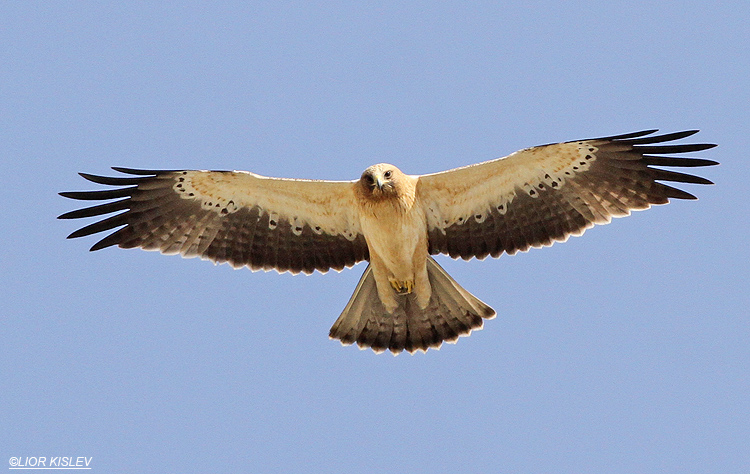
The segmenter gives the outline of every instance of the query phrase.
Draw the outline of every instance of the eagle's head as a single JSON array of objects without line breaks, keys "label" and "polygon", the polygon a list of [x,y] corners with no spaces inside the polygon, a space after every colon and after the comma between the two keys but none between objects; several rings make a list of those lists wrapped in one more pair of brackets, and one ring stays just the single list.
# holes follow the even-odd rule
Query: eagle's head
[{"label": "eagle's head", "polygon": [[364,171],[359,181],[362,190],[367,197],[377,199],[384,199],[398,197],[402,187],[404,175],[399,169],[392,165],[384,163],[371,166]]}]

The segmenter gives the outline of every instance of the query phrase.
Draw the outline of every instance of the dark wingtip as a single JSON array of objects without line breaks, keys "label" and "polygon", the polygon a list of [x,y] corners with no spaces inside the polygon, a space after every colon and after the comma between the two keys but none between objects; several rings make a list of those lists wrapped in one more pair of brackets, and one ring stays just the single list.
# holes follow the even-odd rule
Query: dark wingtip
[{"label": "dark wingtip", "polygon": [[89,233],[83,231],[83,229],[78,229],[67,236],[67,239],[74,239],[90,235],[90,231]]},{"label": "dark wingtip", "polygon": [[721,164],[718,162],[713,160],[703,159],[698,159],[692,158],[691,160],[695,162],[696,162],[695,166],[715,166]]},{"label": "dark wingtip", "polygon": [[601,137],[592,138],[586,140],[627,140],[634,139],[655,133],[659,131],[659,129],[648,129],[650,130],[645,130],[623,134]]},{"label": "dark wingtip", "polygon": [[68,212],[58,217],[60,219],[74,219],[98,216],[127,209],[130,207],[130,199],[123,199],[125,200],[114,201]]},{"label": "dark wingtip", "polygon": [[701,167],[718,165],[719,163],[713,160],[694,158],[666,157],[664,156],[648,155],[645,154],[642,161],[647,165],[674,167]]},{"label": "dark wingtip", "polygon": [[138,184],[143,178],[115,177],[110,177],[94,175],[86,173],[79,173],[80,176],[87,180],[98,184],[119,186],[132,185]]},{"label": "dark wingtip", "polygon": [[665,192],[665,196],[669,199],[694,200],[699,199],[694,195],[683,190],[669,186],[663,184],[663,189]]},{"label": "dark wingtip", "polygon": [[94,252],[108,247],[116,245],[113,241],[112,243],[107,243],[103,241],[100,241],[95,244],[89,249],[90,252]]},{"label": "dark wingtip", "polygon": [[179,172],[185,170],[177,169],[143,169],[123,167],[116,167],[114,166],[110,168],[115,171],[127,174],[139,176],[156,176],[162,174],[172,173]]},{"label": "dark wingtip", "polygon": [[127,174],[142,176],[155,175],[164,171],[156,170],[149,170],[139,169],[124,167],[118,167],[114,166],[110,168],[115,171]]},{"label": "dark wingtip", "polygon": [[591,140],[603,140],[624,142],[630,145],[636,145],[638,150],[644,153],[654,152],[655,153],[681,153],[691,151],[700,151],[716,147],[716,144],[701,143],[697,144],[681,145],[665,145],[648,147],[643,145],[652,145],[667,142],[671,142],[687,138],[696,134],[701,130],[695,129],[676,132],[658,135],[654,135],[659,129],[652,129],[624,134],[598,138]]},{"label": "dark wingtip", "polygon": [[674,141],[686,138],[691,136],[699,132],[699,130],[685,130],[687,131],[674,132],[665,134],[648,136],[640,138],[633,139],[628,141],[631,145],[646,144],[661,143],[669,141]]}]

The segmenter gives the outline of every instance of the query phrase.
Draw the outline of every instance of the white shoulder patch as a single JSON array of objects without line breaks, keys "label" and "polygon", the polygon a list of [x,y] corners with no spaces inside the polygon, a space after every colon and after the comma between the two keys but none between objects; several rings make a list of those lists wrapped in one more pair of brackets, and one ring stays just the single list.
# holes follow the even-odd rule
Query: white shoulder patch
[{"label": "white shoulder patch", "polygon": [[196,186],[193,180],[195,173],[190,171],[182,171],[175,179],[174,190],[181,198],[200,201],[201,208],[205,210],[210,210],[223,215],[234,213],[240,209],[240,206],[232,199],[221,196],[216,192],[212,192],[211,188],[201,187],[200,185]]}]

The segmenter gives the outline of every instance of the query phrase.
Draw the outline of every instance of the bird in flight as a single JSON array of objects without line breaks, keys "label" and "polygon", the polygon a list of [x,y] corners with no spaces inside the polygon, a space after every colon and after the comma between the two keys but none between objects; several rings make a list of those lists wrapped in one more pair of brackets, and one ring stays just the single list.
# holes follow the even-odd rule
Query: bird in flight
[{"label": "bird in flight", "polygon": [[62,214],[61,219],[87,218],[119,212],[71,233],[69,239],[117,229],[93,245],[92,251],[114,246],[152,250],[258,270],[298,273],[338,271],[364,260],[369,262],[348,304],[330,330],[330,338],[379,352],[424,351],[458,339],[483,326],[483,320],[494,318],[496,311],[463,288],[441,268],[431,255],[442,254],[464,259],[494,257],[549,245],[583,233],[588,228],[672,199],[696,199],[690,194],[663,182],[713,184],[708,179],[659,167],[700,167],[718,164],[713,160],[668,156],[710,149],[716,145],[670,143],[693,135],[697,130],[655,135],[656,130],[530,147],[498,159],[433,174],[407,175],[391,164],[376,164],[366,169],[357,181],[334,181],[270,178],[243,171],[159,170],[113,169],[128,176],[108,177],[80,173],[86,180],[115,188],[59,193],[66,198],[108,202]]}]

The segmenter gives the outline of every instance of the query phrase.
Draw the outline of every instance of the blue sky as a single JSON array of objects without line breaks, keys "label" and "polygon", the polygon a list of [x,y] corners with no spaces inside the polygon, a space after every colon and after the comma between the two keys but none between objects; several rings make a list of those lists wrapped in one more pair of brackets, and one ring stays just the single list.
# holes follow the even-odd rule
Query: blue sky
[{"label": "blue sky", "polygon": [[[81,456],[93,458],[91,472],[609,472],[748,472],[750,468],[750,253],[746,244],[750,215],[746,193],[750,143],[750,5],[746,2],[329,2],[159,3],[4,2],[0,7],[0,154],[2,158],[0,274],[0,457]],[[697,140],[721,145],[698,155],[723,163],[700,172],[717,186],[683,185],[701,199],[655,207],[545,249],[479,262],[438,260],[456,280],[499,312],[483,331],[427,354],[377,355],[327,340],[328,330],[348,300],[365,266],[310,277],[259,273],[148,252],[114,249],[88,253],[95,239],[65,240],[78,223],[55,219],[77,205],[57,195],[59,191],[92,189],[75,172],[106,173],[109,166],[251,170],[269,176],[354,180],[368,165],[386,160],[413,174],[433,172],[499,157],[531,145],[650,129],[670,131],[701,128]]]}]

